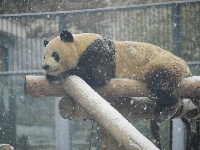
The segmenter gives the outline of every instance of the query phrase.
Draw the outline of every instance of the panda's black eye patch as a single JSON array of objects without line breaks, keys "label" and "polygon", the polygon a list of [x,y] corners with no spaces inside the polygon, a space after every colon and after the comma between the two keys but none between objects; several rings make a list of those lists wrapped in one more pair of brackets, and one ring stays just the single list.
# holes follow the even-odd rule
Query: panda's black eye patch
[{"label": "panda's black eye patch", "polygon": [[53,52],[52,55],[52,56],[57,62],[61,59],[60,58],[57,52]]}]

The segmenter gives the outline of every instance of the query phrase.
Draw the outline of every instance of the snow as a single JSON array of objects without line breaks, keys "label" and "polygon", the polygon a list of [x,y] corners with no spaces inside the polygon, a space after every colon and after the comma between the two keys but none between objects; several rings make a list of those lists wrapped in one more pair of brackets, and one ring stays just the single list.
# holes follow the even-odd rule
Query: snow
[{"label": "snow", "polygon": [[173,23],[173,26],[176,27],[178,25],[175,23]]},{"label": "snow", "polygon": [[184,112],[186,112],[190,110],[192,110],[192,108],[195,109],[196,107],[191,101],[190,99],[185,98],[183,99],[183,103],[184,105],[182,106],[188,106],[183,108]]},{"label": "snow", "polygon": [[194,76],[186,78],[183,80],[188,81],[192,83],[200,82],[200,76]]}]

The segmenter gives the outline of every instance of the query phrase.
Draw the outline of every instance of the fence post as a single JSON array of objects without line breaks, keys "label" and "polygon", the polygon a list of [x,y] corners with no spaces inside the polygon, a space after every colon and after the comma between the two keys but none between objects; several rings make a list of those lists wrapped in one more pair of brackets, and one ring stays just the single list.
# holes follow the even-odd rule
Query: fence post
[{"label": "fence post", "polygon": [[180,24],[180,4],[178,3],[173,3],[172,6],[172,35],[173,33],[172,38],[173,53],[178,56],[181,57],[182,55],[181,47],[181,43],[180,39],[181,41]]},{"label": "fence post", "polygon": [[9,64],[9,57],[8,48],[4,47],[4,52],[3,53],[4,55],[3,62],[4,60],[3,65],[3,71],[9,71],[9,66],[8,68]]},{"label": "fence post", "polygon": [[[16,147],[16,135],[17,137],[16,132],[16,108],[17,110],[16,98],[13,96],[15,95],[14,90],[13,88],[10,88],[9,93],[10,91],[9,98],[9,115],[8,119],[9,119],[8,125],[9,123],[8,127],[9,141],[10,139],[9,144],[10,144],[15,147]],[[14,82],[12,79],[10,82],[10,86],[12,87],[14,86]]]},{"label": "fence post", "polygon": [[[58,111],[56,114],[55,112],[56,118],[56,137],[58,142],[56,143],[57,148],[61,149],[59,150],[70,149],[71,147],[71,142],[72,144],[71,137],[70,124],[68,120],[67,121],[65,120],[60,121],[62,120],[58,120],[62,118],[58,118],[61,116],[58,116]],[[59,32],[63,31],[62,30],[67,28],[66,21],[66,14],[64,13],[60,14],[59,15]],[[58,103],[55,102],[56,104],[55,108],[57,112],[58,107]],[[66,122],[66,126],[64,127],[62,127],[62,123]],[[63,130],[64,130],[66,130],[61,133],[59,132]],[[60,139],[64,139],[62,141],[58,140]]]},{"label": "fence post", "polygon": [[66,29],[66,14],[64,13],[60,14],[59,15],[59,32],[60,32],[64,29]]},{"label": "fence post", "polygon": [[[176,55],[180,57],[182,56],[181,43],[181,35],[180,18],[180,4],[178,3],[173,3],[172,6],[172,35],[173,53]],[[179,120],[181,119],[175,119],[177,120],[172,120],[173,123],[172,128],[172,133],[170,133],[172,138],[170,142],[173,142],[171,143],[170,144],[170,149],[173,149],[171,150],[177,149],[177,146],[180,149],[184,149],[184,136],[183,131],[181,132],[180,133],[177,129],[177,125],[181,130],[183,125],[183,123]],[[177,137],[180,137],[179,141],[178,139],[177,141]],[[181,146],[183,147],[180,147]]]}]

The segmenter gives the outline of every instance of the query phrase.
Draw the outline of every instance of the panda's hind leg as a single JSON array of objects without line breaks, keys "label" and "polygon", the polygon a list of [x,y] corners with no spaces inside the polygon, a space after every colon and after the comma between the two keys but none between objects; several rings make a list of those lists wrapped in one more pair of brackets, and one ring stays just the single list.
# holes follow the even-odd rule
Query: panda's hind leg
[{"label": "panda's hind leg", "polygon": [[147,87],[150,91],[155,99],[156,99],[156,103],[155,116],[156,121],[161,122],[170,118],[175,112],[179,97],[177,90],[178,85],[181,79],[180,74],[176,72],[170,71],[170,69],[163,67],[159,67],[146,76],[145,80]]}]

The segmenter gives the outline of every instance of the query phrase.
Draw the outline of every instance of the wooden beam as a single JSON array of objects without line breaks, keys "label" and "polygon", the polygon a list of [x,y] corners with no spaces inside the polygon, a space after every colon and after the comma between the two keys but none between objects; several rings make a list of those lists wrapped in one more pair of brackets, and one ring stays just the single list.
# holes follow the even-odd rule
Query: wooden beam
[{"label": "wooden beam", "polygon": [[[111,106],[112,106],[119,112],[127,119],[131,119],[136,118],[144,119],[153,118],[154,116],[155,102],[146,97],[142,97],[122,98],[112,98],[106,97],[105,100],[108,101]],[[93,117],[75,101],[69,96],[67,95],[61,99],[59,103],[59,112],[61,116],[65,119],[84,119],[82,120],[89,119],[94,119]]]},{"label": "wooden beam", "polygon": [[[119,79],[114,79],[104,87],[96,89],[95,90],[102,96],[116,109],[124,116],[127,118],[154,118],[155,101],[151,100],[147,97],[134,97],[137,96],[149,96],[150,94],[146,88],[145,84],[135,80]],[[25,93],[29,95],[36,96],[64,96],[60,101],[59,106],[60,113],[63,118],[70,119],[91,119],[92,117],[76,102],[73,99],[66,95],[64,88],[60,85],[53,85],[48,83],[44,76],[26,76],[25,87]],[[178,117],[183,117],[193,119],[200,118],[200,114],[198,110],[200,105],[200,90],[200,77],[196,77],[185,78],[181,83],[179,87],[179,92],[181,95],[181,97],[189,97],[197,100],[191,100],[187,98],[181,98],[179,102],[179,108]],[[130,98],[129,96],[135,96]]]},{"label": "wooden beam", "polygon": [[[155,102],[146,97],[133,97],[131,98],[106,98],[106,99],[110,104],[112,106],[124,116],[125,118],[130,119],[136,119],[134,118],[143,119],[153,119],[154,117]],[[75,101],[70,97],[66,95],[66,96],[61,99],[59,103],[59,112],[61,116],[65,119],[84,119],[82,120],[89,119],[95,119],[86,111]],[[182,118],[195,119],[200,118],[199,108],[189,99],[184,98],[180,100],[177,110],[178,110],[176,114],[175,113],[176,118]]]},{"label": "wooden beam", "polygon": [[[103,97],[146,97],[150,96],[150,93],[147,88],[145,84],[141,82],[136,80],[122,79],[112,79],[107,85],[101,88],[99,88],[93,89]],[[62,97],[66,94],[62,86],[62,84],[58,85],[53,85],[48,82],[45,78],[44,76],[26,76],[25,81],[25,92],[27,95],[36,96],[53,96]],[[181,97],[185,98],[196,99],[200,99],[200,76],[192,76],[194,77],[190,77],[186,78],[180,83],[178,91]]]}]

